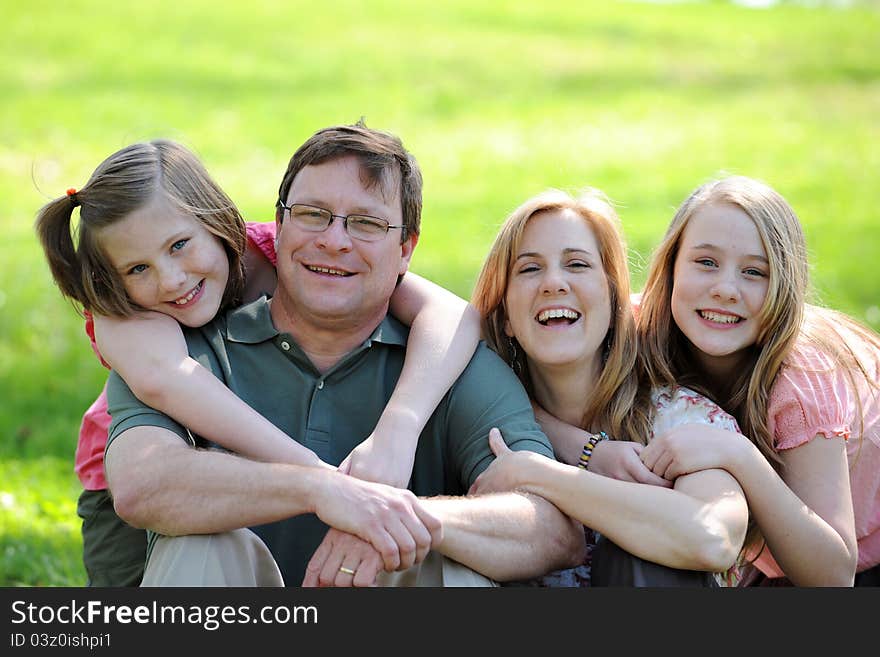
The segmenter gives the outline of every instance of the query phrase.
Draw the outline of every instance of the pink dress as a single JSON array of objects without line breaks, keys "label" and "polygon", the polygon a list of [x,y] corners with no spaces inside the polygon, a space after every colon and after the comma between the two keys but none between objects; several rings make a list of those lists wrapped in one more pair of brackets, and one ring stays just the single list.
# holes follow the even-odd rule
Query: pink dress
[{"label": "pink dress", "polygon": [[[107,411],[106,385],[98,397],[85,413],[82,420],[75,457],[75,471],[85,490],[103,490],[107,488],[103,464],[103,459],[111,418]],[[275,222],[257,223],[247,222],[246,227],[249,244],[258,249],[275,265],[276,255],[274,247],[275,229]],[[110,368],[102,358],[95,341],[93,320],[91,314],[86,312],[85,330],[90,339],[93,350],[104,366]]]},{"label": "pink dress", "polygon": [[[873,389],[863,376],[856,374],[857,392],[853,392],[843,371],[825,354],[810,346],[799,345],[794,355],[780,372],[770,394],[768,414],[769,427],[777,450],[793,449],[819,436],[829,439],[843,438],[846,442],[858,551],[857,573],[880,564],[880,391]],[[874,383],[880,382],[880,351],[853,336],[847,343],[853,346]],[[783,572],[767,549],[754,564],[769,577],[783,577]],[[838,326],[838,331],[845,332],[845,327]],[[862,404],[860,416],[858,401]]]}]

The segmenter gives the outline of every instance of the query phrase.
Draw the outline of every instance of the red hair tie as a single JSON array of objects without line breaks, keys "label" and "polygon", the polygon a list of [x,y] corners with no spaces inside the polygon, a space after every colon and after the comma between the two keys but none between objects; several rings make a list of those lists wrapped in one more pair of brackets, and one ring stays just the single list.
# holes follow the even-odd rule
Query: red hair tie
[{"label": "red hair tie", "polygon": [[74,208],[79,205],[81,205],[77,197],[77,192],[76,188],[69,188],[65,191],[67,195]]}]

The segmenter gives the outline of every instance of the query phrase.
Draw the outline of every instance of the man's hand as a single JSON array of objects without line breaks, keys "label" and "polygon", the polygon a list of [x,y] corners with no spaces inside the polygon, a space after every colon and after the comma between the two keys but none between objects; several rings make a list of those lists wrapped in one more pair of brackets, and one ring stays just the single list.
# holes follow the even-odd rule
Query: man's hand
[{"label": "man's hand", "polygon": [[328,482],[315,490],[315,513],[324,522],[334,528],[357,536],[371,544],[380,554],[386,570],[391,571],[409,567],[426,555],[432,544],[439,542],[442,538],[442,528],[439,519],[427,511],[412,492],[381,484],[363,481],[333,471],[323,481]]},{"label": "man's hand", "polygon": [[382,570],[382,557],[370,544],[355,536],[330,528],[319,546],[308,563],[302,587],[364,587],[375,586],[377,576]]}]

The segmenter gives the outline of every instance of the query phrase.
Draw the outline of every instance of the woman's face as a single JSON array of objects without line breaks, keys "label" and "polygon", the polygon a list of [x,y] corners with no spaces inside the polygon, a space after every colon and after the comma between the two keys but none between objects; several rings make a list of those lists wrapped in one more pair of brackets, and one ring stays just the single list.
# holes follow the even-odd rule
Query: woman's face
[{"label": "woman's face", "polygon": [[186,326],[197,327],[209,322],[217,313],[224,295],[229,275],[229,261],[221,241],[193,217],[173,207],[162,194],[156,194],[151,201],[119,221],[98,231],[98,240],[112,265],[119,274],[132,302],[146,309],[164,313]]},{"label": "woman's face", "polygon": [[690,219],[683,233],[674,268],[671,308],[674,321],[693,346],[696,356],[710,372],[725,376],[734,371],[744,350],[755,344],[760,327],[759,315],[768,290],[769,265],[766,253],[754,222],[740,207],[730,204],[718,203],[703,206]]},{"label": "woman's face", "polygon": [[600,368],[602,345],[610,325],[611,314],[608,284],[596,239],[587,221],[574,211],[568,209],[541,212],[531,217],[526,226],[518,252],[513,254],[514,260],[505,299],[507,315],[504,329],[507,335],[516,338],[528,357],[530,364],[539,368],[565,366]]}]

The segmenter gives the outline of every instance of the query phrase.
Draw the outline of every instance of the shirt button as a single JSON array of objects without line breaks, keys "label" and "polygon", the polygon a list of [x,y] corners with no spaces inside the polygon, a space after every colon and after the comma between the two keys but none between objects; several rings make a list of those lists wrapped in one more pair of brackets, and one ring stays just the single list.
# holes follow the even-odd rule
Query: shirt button
[{"label": "shirt button", "polygon": [[281,344],[281,346],[283,350],[288,351],[290,348],[290,344],[286,341],[282,341]]},{"label": "shirt button", "polygon": [[324,380],[320,380],[318,383],[317,387],[319,390],[323,389],[324,385]]}]

